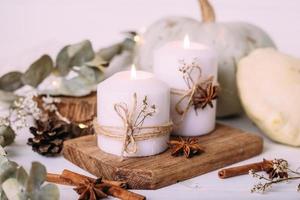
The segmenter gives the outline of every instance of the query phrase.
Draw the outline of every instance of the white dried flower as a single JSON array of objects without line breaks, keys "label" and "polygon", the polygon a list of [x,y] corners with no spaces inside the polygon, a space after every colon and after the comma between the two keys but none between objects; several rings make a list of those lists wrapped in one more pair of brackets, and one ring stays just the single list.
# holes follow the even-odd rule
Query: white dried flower
[{"label": "white dried flower", "polygon": [[33,99],[33,98],[35,94],[31,93],[30,94],[20,97],[16,100],[13,103],[10,109],[8,120],[9,120],[10,125],[13,125],[16,129],[20,129],[28,126],[27,117],[31,116],[36,120],[40,119],[42,116],[42,111],[38,108],[37,104]]},{"label": "white dried flower", "polygon": [[7,127],[8,125],[9,127],[10,123],[7,117],[0,117],[0,127],[3,126]]},{"label": "white dried flower", "polygon": [[256,172],[252,169],[250,169],[248,173],[250,176],[254,177],[255,173]]}]

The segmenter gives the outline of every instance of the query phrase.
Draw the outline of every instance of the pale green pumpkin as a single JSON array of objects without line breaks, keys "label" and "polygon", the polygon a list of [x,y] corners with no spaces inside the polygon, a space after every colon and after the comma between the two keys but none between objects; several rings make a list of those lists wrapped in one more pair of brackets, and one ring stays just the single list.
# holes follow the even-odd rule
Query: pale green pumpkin
[{"label": "pale green pumpkin", "polygon": [[300,147],[300,103],[300,59],[282,53],[270,48],[258,49],[254,51],[249,55],[238,62],[237,79],[237,84],[242,104],[248,116],[264,133],[272,139],[281,143]]},{"label": "pale green pumpkin", "polygon": [[192,41],[205,44],[213,47],[218,51],[219,67],[218,80],[221,86],[221,90],[218,101],[217,112],[217,117],[222,117],[239,114],[243,111],[238,97],[236,83],[236,63],[243,57],[249,54],[253,49],[265,47],[273,47],[275,46],[272,40],[264,31],[257,27],[248,23],[238,22],[220,23],[215,21],[215,17],[213,9],[207,0],[199,0],[202,12],[202,22],[194,19],[183,17],[168,17],[160,20],[151,25],[142,36],[142,43],[138,46],[137,57],[138,66],[143,69],[151,71],[153,62],[153,51],[164,44],[174,40],[182,40],[185,34],[189,35]]}]

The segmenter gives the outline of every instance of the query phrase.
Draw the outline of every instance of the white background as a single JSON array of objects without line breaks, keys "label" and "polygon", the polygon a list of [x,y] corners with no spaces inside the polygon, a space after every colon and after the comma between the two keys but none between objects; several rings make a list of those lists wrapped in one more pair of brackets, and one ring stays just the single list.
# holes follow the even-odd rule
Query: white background
[{"label": "white background", "polygon": [[[86,39],[90,39],[96,49],[120,40],[122,36],[120,32],[128,30],[138,30],[149,25],[156,20],[164,16],[173,15],[191,16],[200,20],[200,11],[196,0],[84,0],[80,1],[70,0],[0,0],[0,75],[4,73],[15,69],[22,70],[26,69],[34,59],[45,53],[55,56],[60,49],[66,44],[77,42]],[[300,57],[300,42],[299,38],[300,28],[300,0],[210,0],[215,8],[218,21],[245,21],[256,24],[268,32],[274,40],[280,50],[289,54]],[[152,199],[276,199],[300,199],[300,193],[296,193],[296,184],[292,183],[274,187],[272,192],[264,195],[256,194],[250,194],[249,191],[255,180],[247,176],[238,177],[226,180],[218,180],[216,171],[202,176],[155,191],[137,191]],[[25,143],[29,135],[25,132],[19,133],[15,144],[7,149],[10,158],[29,168],[31,161],[38,160],[45,164],[50,172],[59,172],[65,168],[84,173],[82,170],[62,158],[45,158],[33,153]],[[244,162],[260,161],[264,157],[270,159],[275,157],[288,159],[293,169],[300,165],[300,149],[276,144],[265,138],[264,154]],[[258,130],[245,118],[235,118],[223,122],[260,134]],[[61,199],[76,199],[77,195],[68,187],[61,187]]]}]

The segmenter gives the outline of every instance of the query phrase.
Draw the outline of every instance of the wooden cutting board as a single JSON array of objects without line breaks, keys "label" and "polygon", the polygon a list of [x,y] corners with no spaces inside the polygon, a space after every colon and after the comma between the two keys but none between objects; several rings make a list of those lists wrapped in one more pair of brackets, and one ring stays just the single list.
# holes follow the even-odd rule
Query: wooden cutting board
[{"label": "wooden cutting board", "polygon": [[76,165],[88,171],[96,176],[114,180],[126,180],[131,188],[136,189],[156,189],[166,186],[212,171],[257,155],[261,153],[263,148],[263,141],[261,137],[247,133],[241,130],[224,125],[218,124],[215,131],[207,135],[199,137],[199,143],[206,148],[206,152],[198,156],[187,159],[184,157],[172,157],[169,149],[160,155],[138,158],[128,158],[122,161],[116,156],[105,153],[98,148],[96,142],[96,136],[85,136],[80,138],[69,140],[64,143],[64,148],[63,153],[64,157]]}]

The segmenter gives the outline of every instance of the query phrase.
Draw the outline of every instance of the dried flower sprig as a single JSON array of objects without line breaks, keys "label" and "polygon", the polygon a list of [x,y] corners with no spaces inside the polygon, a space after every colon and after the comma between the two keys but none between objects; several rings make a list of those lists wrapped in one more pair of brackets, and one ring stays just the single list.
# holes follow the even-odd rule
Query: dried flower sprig
[{"label": "dried flower sprig", "polygon": [[138,114],[133,125],[134,127],[138,127],[143,125],[144,122],[147,117],[151,117],[157,112],[157,108],[156,108],[155,104],[149,105],[148,98],[149,97],[145,96],[142,102],[142,105],[141,109]]},{"label": "dried flower sprig", "polygon": [[202,75],[202,71],[199,65],[198,66],[197,61],[195,58],[191,63],[187,63],[183,60],[179,60],[180,66],[178,70],[182,73],[182,77],[189,89],[190,89],[195,85],[197,80],[194,80],[192,74],[197,73],[198,73],[198,76],[197,78],[198,80],[201,76]]},{"label": "dried flower sprig", "polygon": [[[251,192],[256,192],[263,193],[272,188],[273,185],[276,184],[286,182],[292,180],[300,180],[300,172],[299,172],[292,170],[288,167],[288,163],[286,160],[282,159],[275,159],[271,161],[267,161],[265,160],[263,161],[268,162],[266,167],[264,170],[269,176],[270,177],[266,177],[263,175],[258,173],[254,170],[249,170],[249,175],[260,180],[262,180],[265,182],[260,182],[257,184],[255,184],[251,190]],[[300,190],[300,183],[297,188],[297,192],[298,191]]]},{"label": "dried flower sprig", "polygon": [[49,95],[42,97],[42,103],[41,105],[44,110],[48,112],[53,113],[57,116],[59,120],[63,121],[69,124],[71,123],[69,119],[63,116],[62,115],[59,111],[57,105],[57,104],[61,102],[61,99],[56,97],[52,97]]},{"label": "dried flower sprig", "polygon": [[8,119],[11,127],[13,125],[15,126],[17,130],[29,126],[27,120],[27,116],[31,116],[36,120],[40,119],[43,115],[42,111],[38,108],[37,104],[33,99],[33,97],[37,94],[27,94],[29,95],[19,97],[19,98],[15,100],[10,108]]},{"label": "dried flower sprig", "polygon": [[[176,105],[175,108],[178,114],[182,115],[187,112],[190,106],[193,106],[196,113],[198,109],[203,109],[209,106],[209,107],[213,108],[213,100],[217,99],[218,95],[219,86],[214,83],[214,76],[206,77],[202,77],[202,70],[196,58],[190,63],[187,63],[183,60],[179,60],[180,65],[178,70],[182,75],[182,77],[188,89],[185,93],[180,92],[178,93],[183,95]],[[188,105],[183,110],[180,105],[186,97],[188,100]],[[176,94],[179,92],[177,91],[174,93]]]}]

